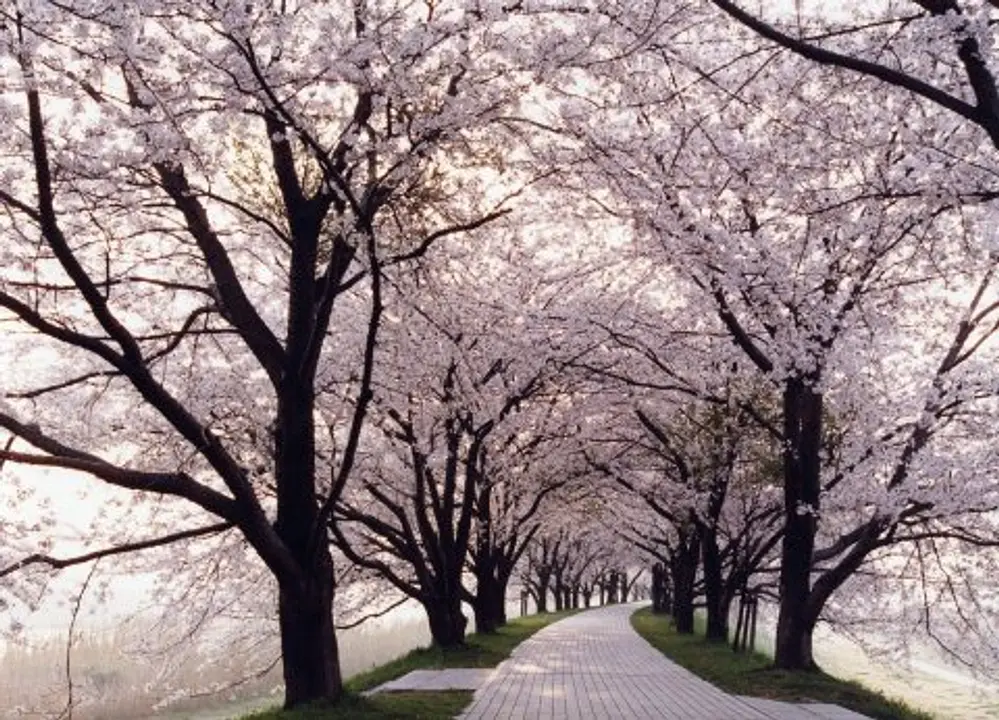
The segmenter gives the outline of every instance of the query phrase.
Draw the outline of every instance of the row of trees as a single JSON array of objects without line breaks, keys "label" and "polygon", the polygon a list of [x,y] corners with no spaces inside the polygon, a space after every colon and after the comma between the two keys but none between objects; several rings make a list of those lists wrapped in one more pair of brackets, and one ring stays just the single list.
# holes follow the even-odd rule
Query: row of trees
[{"label": "row of trees", "polygon": [[773,593],[773,578],[766,576],[783,533],[776,474],[775,444],[760,432],[730,398],[718,398],[719,404],[698,404],[676,409],[669,420],[652,416],[650,408],[636,408],[632,423],[623,417],[617,427],[632,429],[615,440],[617,455],[598,467],[607,482],[605,497],[614,505],[628,507],[630,520],[618,531],[652,560],[655,609],[671,613],[679,633],[693,633],[695,607],[699,604],[706,610],[706,638],[723,641],[728,638],[731,605],[738,594]]},{"label": "row of trees", "polygon": [[[733,50],[765,54],[773,74],[754,90],[744,67],[739,91],[706,92],[680,110],[701,117],[713,111],[719,119],[687,135],[661,114],[620,145],[614,161],[629,168],[628,207],[638,212],[647,239],[666,250],[679,280],[738,351],[733,359],[763,382],[764,402],[748,397],[736,402],[779,444],[781,505],[776,665],[787,668],[812,668],[812,632],[836,592],[863,567],[883,568],[878,557],[901,545],[943,586],[977,584],[947,562],[927,570],[924,553],[953,558],[955,540],[970,549],[996,545],[994,453],[976,442],[978,423],[996,409],[990,341],[996,328],[995,251],[986,235],[993,178],[978,128],[939,117],[926,99],[987,130],[996,85],[984,55],[992,35],[969,19],[990,13],[951,3],[914,3],[914,16],[890,7],[870,11],[871,27],[800,15],[791,31],[779,17],[768,25],[725,1],[713,3],[764,40],[728,29]],[[854,44],[909,35],[925,41],[939,87],[885,64],[819,47],[802,37],[835,37],[859,55]],[[856,71],[911,91],[892,98],[893,110],[880,126],[862,99],[871,87],[857,82]],[[661,71],[663,97],[705,72],[702,66],[683,79]],[[815,97],[828,98],[834,109],[815,122]],[[956,100],[956,83],[970,85],[977,103]],[[658,154],[637,154],[629,142],[643,143],[658,142]],[[794,55],[841,69],[821,74]],[[957,70],[941,70],[947,51],[961,59]],[[761,164],[762,151],[775,145],[784,150]],[[943,147],[925,126],[950,133]],[[713,576],[711,552],[705,552],[704,577]],[[920,614],[929,619],[933,602],[921,602]],[[969,451],[976,454],[970,469],[960,458]],[[951,599],[958,606],[975,600],[955,594]],[[757,111],[762,101],[781,112]],[[991,645],[994,630],[981,636]]]},{"label": "row of trees", "polygon": [[[617,538],[597,525],[589,529],[586,535],[581,534],[578,528],[547,528],[529,548],[519,578],[523,591],[533,600],[538,612],[557,611],[624,602],[638,594],[642,570],[627,567],[629,560],[639,568],[640,558]],[[548,599],[553,598],[553,604],[549,605]]]},{"label": "row of trees", "polygon": [[[397,590],[418,601],[426,611],[435,643],[445,647],[463,642],[466,622],[461,603],[471,603],[478,631],[491,631],[504,623],[507,590],[519,562],[542,526],[551,498],[568,492],[586,477],[581,451],[584,440],[572,387],[562,368],[572,357],[586,351],[579,339],[552,334],[544,320],[570,298],[558,284],[550,288],[539,272],[531,272],[529,255],[509,250],[507,259],[490,254],[487,266],[467,257],[454,269],[420,272],[419,287],[398,288],[397,311],[382,335],[386,342],[376,374],[365,456],[358,465],[359,480],[335,503],[328,528],[336,546],[352,563],[374,570]],[[434,297],[447,295],[449,306],[440,308]]]},{"label": "row of trees", "polygon": [[[167,545],[220,543],[217,585],[234,588],[272,577],[288,706],[341,694],[333,608],[337,592],[384,587],[422,604],[439,645],[463,642],[467,601],[480,631],[503,624],[509,585],[517,577],[543,609],[550,592],[559,608],[628,596],[638,552],[665,568],[678,626],[692,629],[693,607],[704,598],[711,637],[724,638],[734,595],[757,588],[779,599],[776,663],[784,668],[812,668],[815,624],[871,609],[837,602],[844,589],[906,599],[902,621],[917,619],[942,643],[961,624],[976,630],[977,667],[999,662],[990,592],[978,581],[997,561],[994,334],[999,326],[994,219],[997,94],[990,64],[992,3],[920,2],[863,7],[832,19],[800,10],[759,19],[730,2],[544,7],[532,4],[355,2],[348,8],[317,0],[271,4],[81,1],[0,7],[0,105],[3,358],[0,461],[16,518],[4,518],[0,547],[0,594],[30,604],[50,570]],[[85,475],[102,510],[78,555],[55,552],[50,536],[62,521],[44,508],[66,472]]]}]

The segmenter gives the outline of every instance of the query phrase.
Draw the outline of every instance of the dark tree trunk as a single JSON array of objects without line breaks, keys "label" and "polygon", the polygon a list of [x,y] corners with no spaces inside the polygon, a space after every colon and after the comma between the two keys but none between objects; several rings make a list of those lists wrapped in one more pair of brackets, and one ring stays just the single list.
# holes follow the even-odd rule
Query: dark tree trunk
[{"label": "dark tree trunk", "polygon": [[495,592],[494,597],[494,617],[497,627],[507,625],[507,595],[510,581],[515,567],[520,557],[520,552],[504,557],[497,561]]},{"label": "dark tree trunk", "polygon": [[652,600],[652,612],[661,614],[669,612],[668,576],[665,568],[662,563],[655,563],[652,568],[652,584],[651,588]]},{"label": "dark tree trunk", "polygon": [[289,377],[279,393],[276,441],[275,477],[278,489],[276,531],[302,570],[301,578],[279,578],[279,624],[281,635],[283,673],[286,687],[285,707],[289,708],[318,700],[337,700],[343,691],[332,612],[334,589],[333,563],[325,535],[319,528],[319,509],[315,498],[313,396],[310,388]]},{"label": "dark tree trunk", "polygon": [[618,586],[617,571],[611,571],[605,583],[606,587],[606,600],[607,604],[617,604],[617,594]]},{"label": "dark tree trunk", "polygon": [[477,577],[477,586],[473,605],[476,633],[494,633],[498,628],[506,623],[505,601],[506,585],[496,577],[494,572],[489,572]]},{"label": "dark tree trunk", "polygon": [[683,634],[692,634],[694,631],[694,613],[693,594],[690,590],[690,585],[684,582],[677,584],[676,591],[673,597],[672,615],[674,619],[677,632]]},{"label": "dark tree trunk", "polygon": [[[429,586],[430,592],[423,604],[428,617],[433,643],[440,647],[452,647],[464,644],[467,619],[462,612],[462,600],[464,590],[461,583],[463,549],[461,543],[448,542],[443,546],[441,554],[443,560],[441,572],[433,584]],[[445,533],[444,538],[450,537]]]},{"label": "dark tree trunk", "polygon": [[[285,706],[289,708],[318,700],[337,700],[342,689],[337,643],[333,624],[332,605],[334,591],[331,559],[328,564],[328,573],[312,578],[310,588],[303,592],[298,589],[281,589],[279,599],[279,617],[284,681],[286,689]],[[329,559],[328,549],[324,554]]]},{"label": "dark tree trunk", "polygon": [[460,602],[443,602],[424,602],[424,608],[427,613],[433,644],[442,648],[453,648],[464,644],[467,619],[461,611]]},{"label": "dark tree trunk", "polygon": [[498,628],[501,624],[498,619],[494,607],[494,601],[491,595],[484,594],[477,591],[475,599],[472,605],[475,624],[475,632],[490,634],[495,633]]},{"label": "dark tree trunk", "polygon": [[556,566],[553,575],[553,581],[552,592],[554,597],[555,609],[556,612],[565,609],[565,588],[564,573],[561,567]]},{"label": "dark tree trunk", "polygon": [[[814,624],[803,617],[797,625],[786,627],[783,635],[778,635],[778,642],[775,655],[775,665],[783,669],[806,670],[817,670],[813,655],[813,638]],[[781,664],[777,664],[777,656],[781,656],[782,660]]]},{"label": "dark tree trunk", "polygon": [[473,568],[476,581],[476,590],[472,604],[475,623],[475,632],[480,633],[493,633],[498,626],[495,621],[493,609],[495,602],[496,585],[495,567],[489,545],[488,537],[480,527],[477,531],[477,546]]},{"label": "dark tree trunk", "polygon": [[673,600],[672,613],[678,634],[690,634],[694,632],[694,593],[699,554],[699,540],[696,533],[690,533],[682,536],[677,550],[671,561],[671,573],[673,581]]},{"label": "dark tree trunk", "polygon": [[537,612],[540,613],[548,613],[548,587],[549,583],[546,577],[543,582],[539,580],[535,598],[536,598]]},{"label": "dark tree trunk", "polygon": [[476,592],[472,603],[474,615],[476,633],[493,633],[506,622],[505,600],[509,577],[517,558],[504,553],[503,548],[497,545],[493,532],[491,494],[492,489],[490,483],[484,483],[479,493],[475,510],[477,522],[473,570],[476,580]]},{"label": "dark tree trunk", "polygon": [[701,527],[701,536],[704,591],[706,603],[707,619],[706,639],[726,642],[728,634],[728,605],[724,585],[721,555],[717,542],[717,534],[715,528]]},{"label": "dark tree trunk", "polygon": [[493,606],[494,618],[497,628],[507,624],[507,597],[510,580],[515,566],[519,558],[519,553],[513,556],[500,559],[497,564]]},{"label": "dark tree trunk", "polygon": [[787,380],[783,399],[785,447],[783,455],[784,473],[784,510],[785,530],[783,535],[780,580],[780,604],[775,651],[775,666],[785,669],[811,669],[815,667],[812,651],[812,623],[808,617],[808,604],[812,558],[814,549],[820,485],[820,454],[822,427],[822,397],[803,379]]}]

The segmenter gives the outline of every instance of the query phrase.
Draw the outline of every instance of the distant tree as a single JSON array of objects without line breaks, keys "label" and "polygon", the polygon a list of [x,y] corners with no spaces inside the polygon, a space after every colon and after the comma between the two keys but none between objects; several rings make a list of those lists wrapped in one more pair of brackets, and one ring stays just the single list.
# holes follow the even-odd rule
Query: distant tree
[{"label": "distant tree", "polygon": [[[372,446],[358,469],[359,482],[336,505],[330,527],[339,548],[354,562],[377,570],[399,590],[420,602],[427,613],[434,642],[443,647],[464,643],[466,619],[461,610],[463,600],[472,604],[478,632],[491,632],[505,621],[505,595],[511,573],[538,526],[538,517],[550,495],[575,477],[572,455],[579,443],[571,392],[560,376],[568,355],[587,351],[578,338],[565,342],[548,317],[565,297],[561,286],[545,287],[543,268],[533,268],[526,251],[512,259],[490,254],[463,259],[460,268],[422,272],[414,287],[402,291],[388,309],[394,319],[386,325],[382,369],[375,375],[372,417],[383,437]],[[474,592],[466,586],[466,571],[475,579]]]}]

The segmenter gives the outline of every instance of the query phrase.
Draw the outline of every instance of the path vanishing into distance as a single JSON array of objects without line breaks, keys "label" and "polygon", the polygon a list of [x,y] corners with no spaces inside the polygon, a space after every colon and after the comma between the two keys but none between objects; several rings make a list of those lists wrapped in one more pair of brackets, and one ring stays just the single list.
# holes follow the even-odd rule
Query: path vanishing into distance
[{"label": "path vanishing into distance", "polygon": [[863,720],[865,716],[830,704],[795,704],[732,696],[696,676],[665,657],[632,629],[629,616],[642,605],[626,604],[588,610],[547,626],[522,643],[477,689],[472,703],[460,717],[464,720],[533,719],[552,720]]}]

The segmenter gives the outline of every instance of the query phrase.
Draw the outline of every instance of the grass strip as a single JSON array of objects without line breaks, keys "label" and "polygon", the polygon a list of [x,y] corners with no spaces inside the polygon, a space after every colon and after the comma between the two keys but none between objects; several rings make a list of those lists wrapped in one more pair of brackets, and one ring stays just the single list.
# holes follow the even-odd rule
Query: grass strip
[{"label": "grass strip", "polygon": [[933,720],[933,715],[910,707],[903,702],[889,698],[856,682],[838,679],[820,671],[789,671],[772,668],[772,659],[760,653],[734,653],[726,643],[708,642],[701,634],[685,635],[677,634],[668,616],[653,614],[648,607],[633,613],[631,619],[632,625],[639,634],[670,659],[730,694],[758,697],[797,703],[811,702],[832,703],[879,720]]},{"label": "grass strip", "polygon": [[366,698],[349,693],[334,705],[317,705],[291,710],[273,709],[246,716],[244,720],[403,720],[449,720],[459,714],[471,700],[473,693],[469,691],[435,691],[431,692],[403,692],[381,693]]}]

